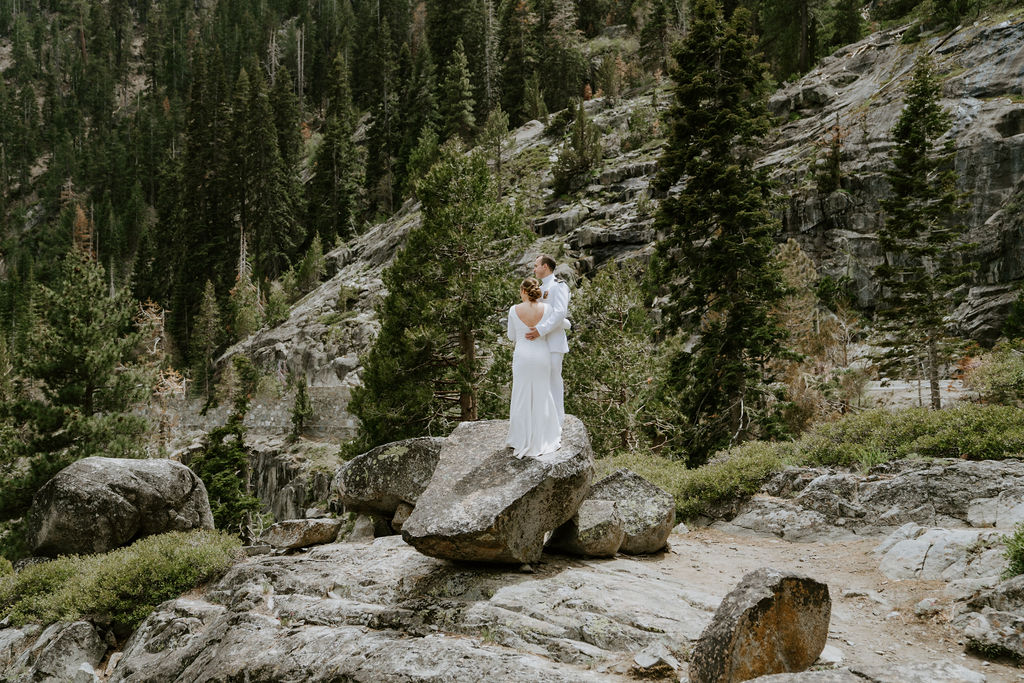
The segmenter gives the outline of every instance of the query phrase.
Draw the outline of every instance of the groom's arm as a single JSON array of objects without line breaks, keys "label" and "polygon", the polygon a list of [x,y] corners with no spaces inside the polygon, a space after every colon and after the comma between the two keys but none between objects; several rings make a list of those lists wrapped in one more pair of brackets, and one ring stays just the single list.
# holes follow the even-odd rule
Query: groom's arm
[{"label": "groom's arm", "polygon": [[554,330],[562,329],[566,320],[569,297],[568,285],[560,284],[551,288],[551,300],[549,303],[551,307],[551,314],[545,319],[540,322],[535,328],[540,336],[543,336]]}]

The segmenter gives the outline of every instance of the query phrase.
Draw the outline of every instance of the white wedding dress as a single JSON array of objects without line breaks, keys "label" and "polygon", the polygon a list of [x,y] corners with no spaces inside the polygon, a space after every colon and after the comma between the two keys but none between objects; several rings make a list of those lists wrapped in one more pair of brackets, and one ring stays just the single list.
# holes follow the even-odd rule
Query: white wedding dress
[{"label": "white wedding dress", "polygon": [[[557,450],[560,446],[561,429],[554,400],[551,394],[550,370],[551,366],[551,356],[545,337],[529,341],[525,336],[529,329],[516,312],[516,306],[511,306],[508,315],[507,335],[515,344],[512,367],[513,377],[507,445],[513,448],[516,457],[534,457]],[[550,313],[550,306],[542,304],[544,308],[541,321]]]}]

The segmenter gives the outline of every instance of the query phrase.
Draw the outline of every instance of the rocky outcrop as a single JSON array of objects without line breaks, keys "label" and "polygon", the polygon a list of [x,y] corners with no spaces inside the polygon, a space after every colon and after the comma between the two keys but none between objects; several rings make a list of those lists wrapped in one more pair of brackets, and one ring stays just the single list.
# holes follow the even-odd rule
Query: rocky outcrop
[{"label": "rocky outcrop", "polygon": [[34,554],[49,556],[104,552],[127,544],[138,538],[163,532],[213,528],[213,518],[205,488],[201,480],[185,465],[166,459],[139,460],[92,457],[77,461],[59,472],[37,492],[27,518],[28,535]]},{"label": "rocky outcrop", "polygon": [[880,571],[892,580],[916,579],[949,581],[997,576],[1006,569],[1005,548],[1001,541],[1002,533],[969,529],[928,529],[913,523],[908,523],[889,536],[875,551],[880,558]]},{"label": "rocky outcrop", "polygon": [[420,437],[382,445],[354,458],[337,471],[331,485],[332,502],[339,504],[347,511],[379,513],[390,517],[394,515],[400,504],[414,505],[427,486],[434,472],[445,439],[434,437]]},{"label": "rocky outcrop", "polygon": [[605,500],[584,500],[573,518],[555,530],[547,544],[548,549],[582,556],[603,557],[613,557],[619,550],[625,537],[622,518],[616,502]]},{"label": "rocky outcrop", "polygon": [[21,670],[22,676],[15,675],[14,679],[15,683],[34,681],[60,682],[78,680],[77,675],[83,664],[87,666],[89,671],[98,666],[107,649],[107,644],[90,622],[78,621],[71,623],[56,623],[45,629],[32,645],[23,651],[14,664],[13,671]]},{"label": "rocky outcrop", "polygon": [[905,524],[942,528],[1009,529],[1024,519],[1024,461],[1015,459],[974,461],[954,459],[898,460],[878,465],[864,475],[824,468],[790,468],[773,476],[762,488],[762,493],[728,511],[724,519],[713,523],[717,528],[781,537],[788,540],[803,541],[848,538],[854,535],[887,535]]},{"label": "rocky outcrop", "polygon": [[[936,61],[938,74],[944,74],[941,105],[953,116],[949,137],[956,146],[956,168],[960,176],[960,189],[968,193],[972,205],[966,217],[970,240],[978,245],[972,256],[981,265],[956,316],[964,333],[987,340],[997,335],[1017,284],[1024,275],[1024,262],[1020,261],[1022,217],[1015,208],[1024,190],[1020,171],[1024,164],[1024,135],[1020,135],[1024,106],[1018,99],[1020,71],[1019,46],[1024,39],[1024,23],[1019,16],[997,24],[987,21],[924,37],[912,47],[899,40],[907,26],[876,33],[827,57],[807,75],[772,95],[769,109],[786,124],[779,127],[770,152],[760,161],[790,193],[783,227],[829,275],[850,277],[861,304],[870,305],[879,292],[871,274],[883,257],[875,239],[883,216],[879,203],[890,193],[884,175],[892,145],[890,130],[901,109],[913,64],[918,54],[927,51]],[[837,124],[843,133],[842,189],[830,194],[821,194],[811,181],[822,142]]]},{"label": "rocky outcrop", "polygon": [[619,551],[630,554],[642,554],[656,552],[664,548],[675,522],[675,502],[673,496],[628,469],[620,469],[593,485],[587,495],[587,501],[610,501],[615,503],[621,517],[624,537]]},{"label": "rocky outcrop", "polygon": [[461,423],[446,440],[430,483],[420,496],[412,513],[402,526],[402,537],[424,554],[448,559],[513,563],[533,562],[540,557],[546,535],[574,515],[585,495],[593,477],[593,455],[585,427],[572,415],[565,417],[560,450],[535,458],[516,459],[505,445],[509,423],[497,420]]},{"label": "rocky outcrop", "polygon": [[824,648],[827,639],[831,614],[831,601],[827,585],[805,576],[764,568],[746,575],[738,586],[725,597],[691,653],[689,675],[691,683],[737,683],[767,674],[803,671],[812,665]]},{"label": "rocky outcrop", "polygon": [[1024,663],[1024,575],[1018,575],[988,590],[983,590],[957,606],[952,623],[954,628],[962,635],[969,650],[989,655],[1002,656]]},{"label": "rocky outcrop", "polygon": [[261,537],[259,541],[275,548],[284,549],[294,549],[333,542],[337,538],[342,525],[340,520],[319,518],[321,519],[307,519],[287,520],[273,524]]},{"label": "rocky outcrop", "polygon": [[713,597],[702,595],[687,581],[664,575],[656,566],[623,557],[594,564],[553,559],[538,566],[536,574],[448,562],[423,555],[393,536],[364,544],[343,543],[318,546],[301,555],[255,558],[237,566],[203,593],[167,602],[146,620],[127,643],[109,681],[301,680],[306,681],[350,680],[371,681],[405,680],[473,683],[484,681],[620,681],[633,664],[633,654],[659,643],[670,658],[683,659],[686,643],[697,637],[708,618]]}]

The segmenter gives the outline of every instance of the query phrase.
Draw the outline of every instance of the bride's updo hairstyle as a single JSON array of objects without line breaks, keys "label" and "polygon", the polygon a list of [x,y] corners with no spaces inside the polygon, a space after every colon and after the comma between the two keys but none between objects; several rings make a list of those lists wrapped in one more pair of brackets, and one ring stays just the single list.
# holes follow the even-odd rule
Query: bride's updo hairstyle
[{"label": "bride's updo hairstyle", "polygon": [[528,299],[532,302],[536,302],[541,298],[542,294],[539,281],[532,277],[528,277],[522,281],[521,290],[526,294]]}]

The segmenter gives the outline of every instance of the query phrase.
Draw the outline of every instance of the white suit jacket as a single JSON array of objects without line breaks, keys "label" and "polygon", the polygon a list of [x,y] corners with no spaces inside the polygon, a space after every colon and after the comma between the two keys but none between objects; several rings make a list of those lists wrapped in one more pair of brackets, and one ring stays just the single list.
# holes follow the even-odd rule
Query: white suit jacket
[{"label": "white suit jacket", "polygon": [[538,333],[547,340],[549,351],[556,353],[565,353],[569,351],[566,332],[570,325],[566,318],[570,296],[569,288],[565,283],[555,279],[554,275],[550,275],[541,281],[541,289],[544,294],[543,301],[551,307],[551,313],[536,326]]}]

